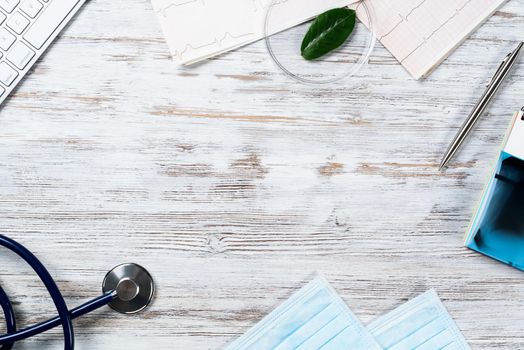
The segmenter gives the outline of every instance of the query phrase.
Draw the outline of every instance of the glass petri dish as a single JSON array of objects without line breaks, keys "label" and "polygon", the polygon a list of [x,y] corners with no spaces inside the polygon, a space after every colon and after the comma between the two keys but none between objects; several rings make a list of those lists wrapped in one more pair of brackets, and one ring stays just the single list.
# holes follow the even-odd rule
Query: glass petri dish
[{"label": "glass petri dish", "polygon": [[[265,40],[266,46],[271,58],[280,69],[294,80],[307,84],[329,84],[348,78],[356,74],[367,62],[375,46],[376,38],[374,27],[374,14],[370,2],[356,1],[349,6],[357,11],[359,19],[358,19],[353,32],[347,41],[339,48],[315,60],[309,61],[302,58],[300,48],[304,37],[312,22],[316,17],[304,19],[298,23],[289,22],[289,13],[296,13],[293,8],[294,2],[281,0],[270,0],[266,13],[264,27]],[[327,6],[325,0],[304,0],[307,5],[303,8],[316,9],[316,13],[321,13],[337,6]],[[299,10],[301,16],[307,16],[307,10]]]}]

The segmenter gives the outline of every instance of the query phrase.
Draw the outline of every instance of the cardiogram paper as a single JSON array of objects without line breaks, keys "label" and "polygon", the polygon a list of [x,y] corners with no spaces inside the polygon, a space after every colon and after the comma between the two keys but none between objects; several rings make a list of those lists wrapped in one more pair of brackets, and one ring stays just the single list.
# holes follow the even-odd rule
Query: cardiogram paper
[{"label": "cardiogram paper", "polygon": [[[446,58],[450,53],[507,0],[363,0],[374,9],[374,29],[378,38],[416,80],[426,76]],[[168,45],[175,60],[182,64],[192,64],[263,38],[265,13],[272,0],[152,0],[154,8],[158,15],[166,37]],[[281,24],[281,28],[275,27],[275,31],[286,29],[303,22],[331,8],[355,4],[356,0],[277,0],[279,18],[272,22]],[[362,6],[357,6],[357,13],[364,24],[369,23]]]},{"label": "cardiogram paper", "polygon": [[[364,0],[374,8],[377,37],[382,43],[408,71],[416,79],[426,76],[436,67],[507,0]],[[364,14],[361,8],[357,10],[361,19]]]},{"label": "cardiogram paper", "polygon": [[[191,64],[253,42],[264,37],[264,22],[267,6],[271,4],[271,0],[152,0],[153,6],[158,15],[167,40],[168,45],[175,60],[183,64]],[[274,23],[281,23],[281,27],[275,26],[275,31],[286,29],[299,24],[331,8],[347,6],[355,0],[279,0],[275,6],[282,7],[273,12],[281,18],[275,18]]]}]

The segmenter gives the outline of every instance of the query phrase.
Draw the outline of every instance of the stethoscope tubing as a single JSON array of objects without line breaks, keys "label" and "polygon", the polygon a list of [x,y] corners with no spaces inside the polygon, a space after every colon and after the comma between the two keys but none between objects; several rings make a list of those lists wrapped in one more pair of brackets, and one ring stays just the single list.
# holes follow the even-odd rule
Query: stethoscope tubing
[{"label": "stethoscope tubing", "polygon": [[6,248],[9,249],[26,261],[42,281],[49,293],[57,310],[63,330],[64,340],[64,350],[74,350],[74,332],[72,323],[67,306],[56,284],[47,270],[39,260],[26,248],[10,238],[0,235],[0,244]]},{"label": "stethoscope tubing", "polygon": [[[16,333],[16,320],[13,308],[11,303],[7,295],[0,285],[0,305],[2,308],[5,316],[6,328],[8,333]],[[0,339],[0,345],[5,344],[0,349],[9,350],[13,347],[13,343],[3,343]]]},{"label": "stethoscope tubing", "polygon": [[[59,316],[18,331],[7,331],[10,333],[0,337],[0,344],[4,344],[13,343],[36,335],[47,331],[60,325],[61,321]],[[116,292],[112,291],[83,304],[71,310],[70,313],[71,321],[86,314],[105,306],[115,298]]]},{"label": "stethoscope tubing", "polygon": [[72,322],[73,319],[106,305],[116,297],[116,292],[111,291],[70,311],[69,311],[64,299],[50,274],[36,256],[31,253],[28,249],[15,241],[3,235],[0,235],[0,245],[12,251],[28,263],[42,281],[49,293],[58,312],[58,316],[52,319],[24,329],[20,331],[16,331],[16,323],[13,309],[8,297],[0,286],[0,304],[5,315],[8,334],[0,336],[0,350],[10,350],[15,342],[43,332],[59,325],[62,325],[64,337],[64,350],[74,350],[74,332]]}]

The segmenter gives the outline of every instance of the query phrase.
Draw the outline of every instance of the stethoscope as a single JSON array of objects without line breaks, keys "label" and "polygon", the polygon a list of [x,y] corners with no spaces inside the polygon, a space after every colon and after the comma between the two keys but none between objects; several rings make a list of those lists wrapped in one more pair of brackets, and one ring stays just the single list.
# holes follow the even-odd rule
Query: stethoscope
[{"label": "stethoscope", "polygon": [[4,312],[7,329],[7,333],[0,336],[0,350],[10,350],[16,342],[44,332],[61,325],[63,329],[65,350],[74,350],[74,334],[72,320],[107,305],[118,312],[128,314],[136,313],[146,308],[152,300],[155,288],[151,275],[141,266],[130,263],[118,265],[106,274],[102,285],[103,295],[73,309],[69,310],[54,280],[40,261],[26,248],[17,242],[0,234],[0,245],[14,252],[29,264],[42,281],[49,293],[58,312],[58,316],[43,322],[17,331],[14,310],[8,297],[0,285],[0,305]]}]

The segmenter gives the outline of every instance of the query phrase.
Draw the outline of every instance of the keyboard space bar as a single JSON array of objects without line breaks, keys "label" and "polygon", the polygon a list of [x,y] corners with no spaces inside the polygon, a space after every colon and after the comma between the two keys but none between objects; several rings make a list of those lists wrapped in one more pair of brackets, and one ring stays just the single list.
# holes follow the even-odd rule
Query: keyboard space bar
[{"label": "keyboard space bar", "polygon": [[74,8],[75,6],[80,0],[56,0],[51,2],[41,15],[37,18],[35,22],[26,33],[23,38],[36,49],[41,49],[45,42],[49,39],[64,20]]}]

